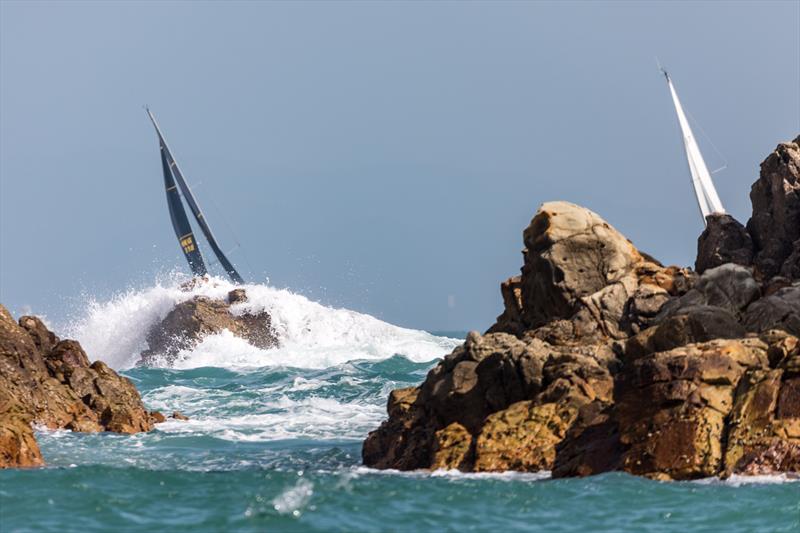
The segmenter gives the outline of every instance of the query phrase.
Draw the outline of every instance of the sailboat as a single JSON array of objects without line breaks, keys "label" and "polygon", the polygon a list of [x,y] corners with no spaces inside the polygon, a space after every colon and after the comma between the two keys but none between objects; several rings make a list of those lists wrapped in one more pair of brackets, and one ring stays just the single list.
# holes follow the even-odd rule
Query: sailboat
[{"label": "sailboat", "polygon": [[664,69],[660,69],[666,79],[676,112],[683,139],[685,152],[695,193],[704,224],[708,216],[717,213],[726,213],[719,197],[687,119],[669,74]]},{"label": "sailboat", "polygon": [[197,277],[202,277],[208,274],[206,265],[181,200],[181,196],[184,198],[192,213],[197,224],[201,230],[217,259],[231,280],[236,284],[244,284],[243,279],[221,249],[218,244],[191,190],[177,164],[151,111],[144,107],[157,133],[159,139],[162,167],[167,200],[171,220],[174,231],[193,275]]}]

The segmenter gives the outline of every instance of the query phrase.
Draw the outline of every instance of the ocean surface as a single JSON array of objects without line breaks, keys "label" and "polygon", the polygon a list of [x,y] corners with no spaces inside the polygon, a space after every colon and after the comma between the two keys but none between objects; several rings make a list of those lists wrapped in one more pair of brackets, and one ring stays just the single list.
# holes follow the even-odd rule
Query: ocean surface
[{"label": "ocean surface", "polygon": [[136,368],[135,363],[148,327],[166,314],[176,302],[200,293],[221,298],[232,286],[218,279],[215,284],[184,293],[172,281],[141,290],[130,290],[104,302],[89,300],[75,316],[49,322],[63,336],[79,339],[91,357],[103,359],[135,382],[149,408],[169,413],[177,409],[191,418],[188,422],[168,421],[150,433],[130,436],[39,430],[37,434],[48,468],[0,471],[0,530],[4,532],[43,531],[117,532],[130,531],[669,531],[800,531],[800,484],[778,477],[662,483],[616,473],[584,479],[551,480],[547,472],[528,474],[479,474],[376,471],[359,466],[362,439],[385,418],[385,404],[390,389],[420,383],[431,366],[460,342],[465,332],[439,334],[400,328],[360,313],[325,307],[291,292],[257,285],[246,286],[251,300],[234,311],[266,309],[271,313],[284,344],[278,349],[261,351],[225,333],[208,338],[192,350],[183,352],[172,368]]}]

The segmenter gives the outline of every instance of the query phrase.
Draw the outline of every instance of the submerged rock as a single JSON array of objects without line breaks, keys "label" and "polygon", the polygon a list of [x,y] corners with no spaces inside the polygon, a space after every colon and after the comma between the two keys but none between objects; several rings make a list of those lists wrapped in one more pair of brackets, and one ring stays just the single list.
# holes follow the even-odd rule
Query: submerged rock
[{"label": "submerged rock", "polygon": [[688,479],[737,473],[754,474],[800,471],[800,289],[795,262],[800,255],[798,176],[800,149],[797,141],[780,146],[762,165],[762,176],[753,188],[754,215],[746,228],[727,215],[712,215],[698,245],[697,274],[687,268],[665,267],[639,250],[594,212],[565,202],[544,203],[524,232],[523,271],[501,283],[504,311],[485,335],[471,332],[465,342],[430,371],[422,385],[392,392],[388,406],[389,419],[368,435],[363,448],[364,464],[378,468],[455,468],[466,471],[552,470],[554,477],[581,476],[617,470],[660,479]]},{"label": "submerged rock", "polygon": [[109,431],[121,433],[133,433],[152,430],[157,413],[148,412],[142,403],[140,395],[130,380],[116,373],[101,361],[91,363],[78,342],[70,340],[59,340],[37,317],[23,316],[17,323],[4,306],[0,305],[0,467],[35,466],[44,464],[31,428],[32,422],[53,429],[66,429],[85,432]]},{"label": "submerged rock", "polygon": [[190,349],[207,336],[227,330],[258,348],[270,348],[278,345],[278,339],[271,325],[271,316],[265,311],[254,314],[247,313],[237,314],[232,310],[232,306],[247,301],[245,289],[238,288],[229,292],[227,300],[215,300],[202,296],[198,296],[178,304],[157,324],[150,329],[147,336],[148,349],[141,353],[139,364],[144,365],[172,363],[181,350]]}]

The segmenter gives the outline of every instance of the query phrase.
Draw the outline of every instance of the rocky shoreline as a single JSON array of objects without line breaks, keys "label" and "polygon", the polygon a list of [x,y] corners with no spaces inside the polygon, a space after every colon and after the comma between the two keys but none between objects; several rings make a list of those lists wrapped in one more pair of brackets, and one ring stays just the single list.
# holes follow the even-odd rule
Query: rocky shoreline
[{"label": "rocky shoreline", "polygon": [[82,432],[95,432],[106,431],[129,434],[153,430],[155,423],[164,421],[165,417],[161,413],[147,410],[142,403],[140,395],[131,381],[117,373],[100,360],[91,363],[79,343],[73,340],[61,340],[36,317],[24,316],[16,321],[4,306],[0,305],[0,468],[43,466],[44,462],[33,432],[32,423],[52,429],[65,429]]},{"label": "rocky shoreline", "polygon": [[658,479],[691,479],[714,476],[800,472],[800,172],[800,137],[778,146],[761,165],[761,173],[751,190],[753,213],[746,227],[729,215],[711,215],[699,240],[695,270],[664,265],[641,251],[594,212],[566,202],[544,203],[523,233],[524,247],[522,273],[501,283],[504,311],[484,335],[471,331],[465,342],[433,368],[420,386],[392,391],[388,401],[388,419],[364,440],[363,464],[382,469],[457,469],[470,472],[551,470],[554,477],[584,476],[617,470]]}]

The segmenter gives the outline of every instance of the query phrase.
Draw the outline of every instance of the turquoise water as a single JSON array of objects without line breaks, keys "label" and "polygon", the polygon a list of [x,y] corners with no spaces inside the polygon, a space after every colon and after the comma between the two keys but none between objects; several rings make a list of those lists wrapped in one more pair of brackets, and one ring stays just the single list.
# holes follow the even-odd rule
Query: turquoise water
[{"label": "turquoise water", "polygon": [[660,483],[615,473],[586,479],[551,480],[544,474],[467,475],[452,473],[405,473],[373,471],[360,466],[360,444],[366,433],[381,421],[389,389],[420,382],[432,363],[421,363],[397,356],[381,361],[350,362],[316,370],[281,367],[229,370],[220,368],[168,369],[134,369],[124,372],[136,382],[150,408],[178,409],[192,418],[189,422],[170,421],[151,433],[131,436],[39,431],[41,446],[49,467],[36,470],[0,471],[0,528],[3,532],[30,531],[329,531],[526,530],[561,531],[797,531],[800,527],[800,484],[784,482],[726,482]]}]

